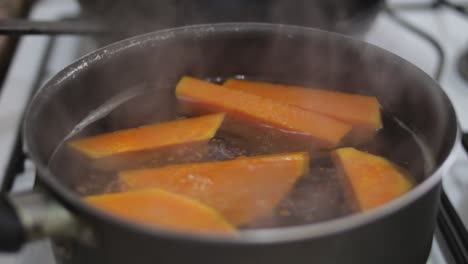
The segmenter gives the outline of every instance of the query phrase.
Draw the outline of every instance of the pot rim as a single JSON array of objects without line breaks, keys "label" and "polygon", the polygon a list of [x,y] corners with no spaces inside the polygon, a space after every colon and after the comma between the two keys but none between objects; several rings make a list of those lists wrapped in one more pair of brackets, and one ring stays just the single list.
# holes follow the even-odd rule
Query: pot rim
[{"label": "pot rim", "polygon": [[[148,227],[112,216],[83,202],[79,196],[70,191],[62,185],[44,163],[40,161],[38,151],[33,142],[31,122],[34,107],[41,98],[44,92],[50,93],[58,89],[61,83],[70,78],[85,65],[149,41],[162,40],[169,38],[176,34],[195,31],[201,34],[208,33],[219,30],[237,32],[242,28],[252,30],[280,30],[295,33],[319,33],[353,42],[360,42],[373,49],[378,49],[396,59],[403,61],[408,65],[417,69],[423,77],[432,78],[411,63],[396,55],[371,44],[356,40],[344,35],[306,27],[264,23],[216,23],[212,24],[195,25],[157,31],[122,40],[96,50],[78,59],[58,73],[38,90],[28,106],[23,123],[23,137],[27,152],[37,168],[39,178],[51,194],[73,212],[84,213],[103,221],[109,222],[130,230],[168,239],[178,239],[191,240],[195,242],[239,244],[277,243],[329,236],[365,225],[371,222],[376,221],[396,212],[400,209],[409,205],[437,186],[441,181],[442,177],[456,158],[455,148],[462,138],[458,123],[453,125],[456,129],[450,148],[450,151],[440,165],[435,167],[430,176],[407,193],[378,208],[365,212],[361,212],[338,218],[321,222],[305,225],[255,230],[242,231],[236,236],[195,235]],[[448,109],[457,119],[452,105],[444,91],[436,84],[442,98],[447,104]]]}]

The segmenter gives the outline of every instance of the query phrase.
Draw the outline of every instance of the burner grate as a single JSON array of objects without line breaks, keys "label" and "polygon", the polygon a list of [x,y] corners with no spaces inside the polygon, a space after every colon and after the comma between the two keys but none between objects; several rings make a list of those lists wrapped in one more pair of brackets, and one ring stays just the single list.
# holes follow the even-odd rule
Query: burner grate
[{"label": "burner grate", "polygon": [[[6,192],[10,191],[13,185],[14,180],[16,176],[24,172],[24,167],[27,157],[23,150],[22,137],[21,131],[22,131],[21,125],[16,136],[15,141],[4,175],[3,183],[0,187],[0,192]],[[40,88],[41,84],[45,77],[47,72],[47,68],[46,66],[50,59],[56,43],[56,38],[52,37],[48,42],[47,46],[40,63],[38,70],[38,74],[35,80],[34,79],[33,87],[30,91],[29,98]]]}]

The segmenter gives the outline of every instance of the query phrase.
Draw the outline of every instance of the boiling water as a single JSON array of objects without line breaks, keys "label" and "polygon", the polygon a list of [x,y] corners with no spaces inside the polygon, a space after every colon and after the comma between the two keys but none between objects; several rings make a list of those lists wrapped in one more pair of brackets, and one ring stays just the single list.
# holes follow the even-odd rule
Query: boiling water
[{"label": "boiling water", "polygon": [[[178,111],[174,93],[164,99],[164,103],[155,106],[154,100],[147,99],[160,97],[159,93],[148,89],[143,85],[112,98],[105,104],[92,112],[74,128],[50,158],[49,166],[57,175],[61,175],[62,182],[80,195],[85,195],[114,192],[119,192],[116,171],[105,171],[94,168],[85,158],[69,149],[66,143],[72,139],[93,135],[146,124],[184,118]],[[292,191],[282,200],[272,214],[242,227],[247,229],[309,224],[344,216],[357,212],[354,197],[348,186],[338,174],[328,152],[311,153],[310,172],[299,179]],[[152,167],[191,162],[230,160],[240,156],[251,156],[301,150],[275,141],[275,133],[271,131],[267,133],[255,134],[257,130],[244,130],[243,136],[222,130],[208,143],[208,152],[192,149],[184,150],[180,153],[173,153],[148,159],[144,163],[138,164],[135,168]],[[422,143],[412,131],[383,109],[382,116],[384,128],[379,131],[371,142],[354,147],[389,159],[406,170],[408,175],[415,184],[421,182],[432,169],[430,158]],[[135,105],[148,105],[147,111],[134,111]]]}]

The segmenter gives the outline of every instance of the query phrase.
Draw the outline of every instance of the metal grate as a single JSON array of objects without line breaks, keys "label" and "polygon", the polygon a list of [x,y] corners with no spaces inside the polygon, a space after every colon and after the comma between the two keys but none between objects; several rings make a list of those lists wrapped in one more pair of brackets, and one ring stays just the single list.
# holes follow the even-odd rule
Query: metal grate
[{"label": "metal grate", "polygon": [[[21,133],[21,125],[18,133],[17,133],[12,151],[10,155],[10,158],[4,173],[4,178],[2,186],[0,186],[0,192],[6,192],[10,191],[16,176],[24,172],[24,167],[27,157],[23,150],[22,138]],[[56,37],[50,38],[45,51],[41,60],[40,65],[38,69],[38,75],[34,81],[32,89],[30,91],[29,98],[39,89],[40,85],[46,74],[47,68],[46,66],[49,61],[56,42]]]},{"label": "metal grate", "polygon": [[[446,259],[457,264],[468,264],[468,233],[464,225],[444,190],[442,190],[439,213],[437,217],[437,225],[436,236],[444,253]],[[411,23],[403,19],[397,15],[397,10],[410,10],[433,9],[444,7],[450,8],[468,18],[468,4],[455,3],[445,0],[436,0],[428,4],[402,4],[396,7],[384,9],[386,13],[399,24],[415,34],[432,45],[438,56],[438,63],[434,75],[435,80],[440,81],[445,62],[445,53],[440,43],[430,35]],[[462,141],[464,147],[468,152],[468,133],[463,135]]]}]

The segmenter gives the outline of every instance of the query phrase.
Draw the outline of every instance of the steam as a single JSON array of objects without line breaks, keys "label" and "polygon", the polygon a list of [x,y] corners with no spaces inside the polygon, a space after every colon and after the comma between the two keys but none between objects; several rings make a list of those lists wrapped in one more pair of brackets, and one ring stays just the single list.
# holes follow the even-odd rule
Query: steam
[{"label": "steam", "polygon": [[138,0],[132,1],[131,8],[126,0],[108,1],[80,0],[84,15],[88,18],[104,23],[117,34],[113,39],[117,39],[158,30],[196,24],[201,24],[235,22],[252,22],[286,24],[312,27],[345,33],[362,33],[365,29],[365,23],[358,20],[366,20],[370,23],[380,1],[345,1],[337,0],[315,1],[304,0],[294,1],[273,0],[265,1],[252,1],[248,0],[232,1],[220,1],[216,0],[196,1],[187,0],[173,1],[154,1]]}]

